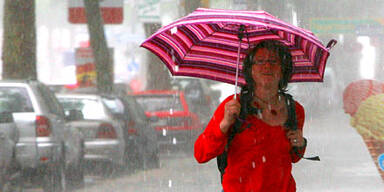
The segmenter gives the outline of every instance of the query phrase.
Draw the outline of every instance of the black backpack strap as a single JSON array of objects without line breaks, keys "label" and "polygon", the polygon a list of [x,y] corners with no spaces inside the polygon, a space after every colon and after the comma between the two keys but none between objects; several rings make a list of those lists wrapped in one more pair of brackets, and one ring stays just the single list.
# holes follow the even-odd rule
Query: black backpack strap
[{"label": "black backpack strap", "polygon": [[[285,97],[287,106],[288,114],[288,119],[286,123],[284,125],[290,129],[293,130],[298,130],[297,123],[298,125],[296,115],[295,102],[293,98],[290,94],[285,93],[283,94]],[[320,160],[319,156],[309,157],[303,157],[303,154],[300,154],[299,151],[300,148],[298,147],[292,147],[293,151],[301,158],[309,160],[317,161],[321,161]],[[303,147],[306,147],[307,143],[307,141],[305,137],[304,139],[304,143],[305,143]]]}]

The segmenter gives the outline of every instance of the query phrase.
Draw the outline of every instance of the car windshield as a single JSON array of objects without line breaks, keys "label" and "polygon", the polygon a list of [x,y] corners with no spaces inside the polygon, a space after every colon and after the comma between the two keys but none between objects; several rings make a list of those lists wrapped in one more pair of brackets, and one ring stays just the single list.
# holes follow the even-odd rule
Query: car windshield
[{"label": "car windshield", "polygon": [[102,103],[95,99],[79,98],[68,98],[58,97],[59,101],[62,105],[66,113],[71,110],[77,110],[81,111],[84,117],[84,119],[93,120],[97,120],[104,119],[107,117],[106,116]]},{"label": "car windshield", "polygon": [[112,98],[104,98],[102,99],[107,108],[113,113],[116,114],[124,114],[124,106],[122,102],[118,99]]},{"label": "car windshield", "polygon": [[138,103],[135,97],[131,96],[126,96],[123,98],[126,103],[126,104],[128,107],[129,112],[133,115],[134,118],[141,119],[145,119],[146,117],[145,113],[143,109],[143,106]]},{"label": "car windshield", "polygon": [[142,105],[144,110],[147,111],[151,112],[162,111],[182,111],[184,110],[179,97],[175,95],[144,95],[142,96],[138,96],[136,97],[138,102]]},{"label": "car windshield", "polygon": [[32,104],[28,95],[26,88],[12,87],[0,87],[0,112],[33,112],[33,109]]}]

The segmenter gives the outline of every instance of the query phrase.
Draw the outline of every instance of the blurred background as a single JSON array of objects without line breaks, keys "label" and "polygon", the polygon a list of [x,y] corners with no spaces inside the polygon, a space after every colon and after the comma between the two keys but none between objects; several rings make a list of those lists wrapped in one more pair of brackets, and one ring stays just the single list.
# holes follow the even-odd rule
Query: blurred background
[{"label": "blurred background", "polygon": [[[71,95],[75,96],[81,94],[104,97],[103,104],[109,111],[117,113],[119,104],[107,103],[111,98],[132,97],[141,109],[146,122],[156,131],[156,147],[158,147],[159,166],[147,167],[136,167],[116,177],[106,177],[87,173],[85,177],[85,185],[74,190],[89,191],[221,191],[219,175],[215,161],[199,166],[193,157],[193,142],[203,130],[219,103],[234,92],[234,86],[209,80],[171,76],[168,70],[156,56],[140,46],[142,42],[162,26],[166,25],[190,13],[199,7],[240,10],[264,10],[289,23],[310,30],[325,44],[333,38],[339,42],[330,52],[323,83],[290,83],[288,91],[305,107],[306,119],[304,135],[309,139],[307,154],[320,155],[321,162],[301,161],[294,166],[294,174],[298,187],[298,191],[384,191],[380,157],[381,153],[366,142],[381,141],[381,137],[372,137],[356,130],[357,124],[349,124],[354,115],[344,112],[343,92],[350,83],[365,79],[375,80],[381,83],[384,81],[384,1],[376,0],[359,1],[355,0],[281,0],[277,1],[265,0],[100,0],[99,4],[104,20],[96,31],[87,20],[84,2],[80,0],[37,0],[26,2],[22,1],[0,0],[0,34],[2,59],[0,63],[1,79],[30,79],[39,81],[56,94]],[[99,71],[97,55],[102,52],[91,52],[98,41],[108,59],[104,62],[106,71]],[[362,126],[366,129],[384,130],[380,123]],[[124,137],[126,143],[135,130],[128,128]],[[74,109],[83,110],[77,106],[72,109],[68,104],[62,108],[68,114]],[[42,189],[26,183],[26,190],[38,191]],[[376,115],[383,112],[378,109],[371,113],[358,113],[361,117],[365,114]],[[124,117],[120,126],[132,126]],[[178,129],[185,133],[171,131],[173,127],[185,127]],[[107,81],[101,81],[99,77],[103,72]],[[360,94],[359,89],[351,94]],[[380,143],[375,148],[384,148]],[[91,33],[99,30],[99,34]]]}]

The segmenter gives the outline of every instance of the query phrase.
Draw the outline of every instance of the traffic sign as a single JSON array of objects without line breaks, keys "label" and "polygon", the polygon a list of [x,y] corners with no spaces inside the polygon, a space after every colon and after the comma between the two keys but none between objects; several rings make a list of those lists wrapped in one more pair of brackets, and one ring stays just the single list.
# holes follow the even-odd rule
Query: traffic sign
[{"label": "traffic sign", "polygon": [[143,0],[139,1],[136,1],[135,4],[138,16],[140,21],[143,22],[151,22],[155,23],[157,22],[161,22],[160,13],[160,0]]},{"label": "traffic sign", "polygon": [[325,34],[350,33],[360,35],[382,35],[384,32],[384,18],[310,18],[310,29],[313,33],[318,34]]},{"label": "traffic sign", "polygon": [[[103,17],[104,24],[121,24],[123,21],[123,0],[99,0],[100,4],[99,3],[102,19]],[[72,23],[76,24],[87,23],[86,15],[83,0],[69,0],[69,4],[68,2],[69,10],[68,8],[69,14],[69,22]]]}]

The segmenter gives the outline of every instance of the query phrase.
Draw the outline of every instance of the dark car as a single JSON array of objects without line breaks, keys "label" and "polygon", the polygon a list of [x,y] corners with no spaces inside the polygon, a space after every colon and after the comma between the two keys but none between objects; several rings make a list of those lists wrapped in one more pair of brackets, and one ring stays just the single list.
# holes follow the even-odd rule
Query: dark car
[{"label": "dark car", "polygon": [[124,132],[123,133],[125,140],[126,145],[125,150],[125,158],[129,167],[133,168],[156,168],[160,167],[159,154],[159,149],[157,141],[157,136],[155,131],[150,121],[152,121],[145,114],[140,104],[137,103],[136,99],[132,96],[125,96],[103,96],[103,101],[110,110],[115,118],[121,121],[124,126],[123,127]]}]

